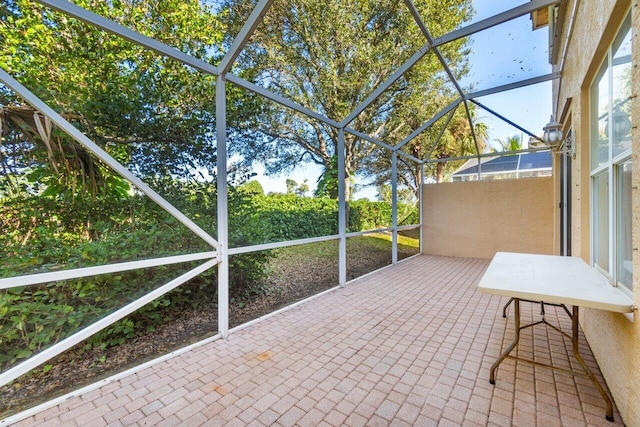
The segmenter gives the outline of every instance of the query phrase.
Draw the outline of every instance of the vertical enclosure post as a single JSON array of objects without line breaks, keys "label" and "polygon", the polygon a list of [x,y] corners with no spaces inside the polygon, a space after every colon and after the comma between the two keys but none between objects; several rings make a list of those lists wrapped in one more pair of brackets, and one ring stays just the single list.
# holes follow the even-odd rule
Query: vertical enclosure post
[{"label": "vertical enclosure post", "polygon": [[392,153],[392,168],[391,181],[392,203],[392,264],[397,264],[398,260],[398,247],[397,242],[398,238],[397,207],[397,152],[395,149]]},{"label": "vertical enclosure post", "polygon": [[420,182],[418,186],[419,190],[418,200],[419,206],[419,222],[420,226],[419,231],[419,251],[421,255],[423,252],[423,240],[424,235],[423,230],[423,190],[425,177],[424,179],[425,169],[423,161],[420,166],[421,168],[420,178]]},{"label": "vertical enclosure post", "polygon": [[345,151],[345,141],[344,128],[339,128],[337,153],[338,161],[338,188],[339,214],[338,222],[340,239],[339,242],[339,282],[340,286],[344,286],[346,283],[347,272],[346,274],[346,230],[347,226],[346,221],[346,174]]},{"label": "vertical enclosure post", "polygon": [[224,338],[228,338],[229,322],[229,268],[228,245],[228,205],[227,182],[227,158],[226,135],[226,85],[223,75],[218,75],[216,83],[216,128],[217,150],[217,217],[219,262],[218,267],[218,327],[220,335]]}]

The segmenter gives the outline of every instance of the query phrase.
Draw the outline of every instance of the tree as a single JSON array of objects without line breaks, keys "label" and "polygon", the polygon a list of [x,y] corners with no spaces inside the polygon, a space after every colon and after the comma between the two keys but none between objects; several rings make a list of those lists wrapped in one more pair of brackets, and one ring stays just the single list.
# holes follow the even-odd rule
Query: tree
[{"label": "tree", "polygon": [[255,180],[251,180],[239,186],[238,189],[239,190],[252,195],[257,195],[259,196],[264,195],[264,190],[262,186],[259,181]]},{"label": "tree", "polygon": [[305,197],[309,190],[308,181],[306,178],[302,183],[298,184],[295,180],[289,178],[285,180],[286,190],[286,194],[294,194],[300,197]]},{"label": "tree", "polygon": [[[401,224],[418,210],[416,193],[411,188],[399,188],[397,191],[397,212],[398,224]],[[381,184],[377,186],[377,199],[390,205],[392,204],[392,189],[390,184]]]},{"label": "tree", "polygon": [[303,182],[298,185],[295,191],[295,194],[299,197],[305,197],[306,195],[309,191],[308,181],[306,178]]},{"label": "tree", "polygon": [[515,134],[517,135],[510,136],[503,140],[502,139],[498,139],[494,140],[499,144],[498,150],[504,152],[523,150],[522,138],[523,139],[521,134]]},{"label": "tree", "polygon": [[[464,107],[460,106],[454,113],[446,129],[442,130],[442,125],[433,126],[420,134],[402,148],[403,151],[419,159],[424,159],[430,154],[430,159],[436,161],[425,165],[425,175],[437,182],[443,182],[446,173],[450,173],[460,166],[460,162],[447,161],[448,158],[476,154],[476,141],[472,138],[475,135],[480,153],[486,150],[488,132],[486,124],[475,120],[476,109],[470,107],[470,111],[474,125],[472,134],[468,119]],[[366,161],[366,175],[374,180],[375,185],[379,186],[387,184],[391,181],[391,156],[388,151],[378,148]],[[422,169],[419,164],[399,154],[398,157],[397,178],[399,189],[410,189],[416,196],[422,179]],[[419,128],[419,120],[409,117],[404,117],[405,122]]]},{"label": "tree", "polygon": [[[426,41],[402,2],[389,3],[366,0],[356,2],[300,0],[274,2],[238,61],[238,69],[257,69],[254,81],[312,110],[339,121],[352,112],[371,92],[392,75],[412,54],[425,45]],[[364,110],[350,125],[355,129],[393,145],[457,97],[435,54],[425,56],[385,92],[371,107]],[[267,164],[267,171],[273,173],[288,170],[303,161],[311,161],[323,166],[325,171],[324,181],[331,182],[332,163],[337,153],[338,129],[272,103],[264,106],[257,122],[257,136],[251,139],[251,144],[236,144],[234,149],[244,156],[246,163],[257,161]],[[471,0],[422,0],[415,3],[423,17],[428,17],[430,28],[434,33],[443,34],[457,27],[472,15]],[[376,146],[345,133],[346,197],[348,201],[351,192],[349,183],[352,176],[367,167],[365,160],[376,151]],[[440,47],[454,73],[460,77],[467,72],[465,40],[459,40]],[[228,10],[229,26],[237,32],[255,3],[248,0],[228,0],[223,7]],[[415,122],[409,124],[407,118],[414,118]]]},{"label": "tree", "polygon": [[[487,145],[488,129],[487,124],[476,121],[475,110],[470,108],[471,118],[473,122],[473,134],[471,133],[469,123],[466,119],[453,121],[449,125],[446,132],[443,135],[441,143],[437,146],[432,154],[432,159],[447,159],[452,157],[469,155],[481,153],[485,150]],[[460,162],[449,162],[439,161],[435,163],[435,174],[433,174],[437,183],[443,182],[445,172],[448,166],[449,171],[455,170],[460,164]],[[459,108],[456,113],[463,109]],[[472,135],[476,135],[474,140]]]},{"label": "tree", "polygon": [[338,161],[337,156],[333,155],[329,161],[328,168],[326,165],[324,171],[318,179],[316,189],[314,193],[314,197],[327,197],[333,199],[338,199]]},{"label": "tree", "polygon": [[294,180],[289,178],[285,180],[286,190],[286,194],[294,194],[295,190],[297,186],[297,182]]},{"label": "tree", "polygon": [[[57,111],[66,114],[76,126],[115,158],[141,175],[170,175],[175,177],[212,179],[215,175],[216,154],[215,133],[215,78],[113,35],[27,0],[8,0],[3,3],[0,19],[0,66]],[[167,0],[159,2],[153,0],[104,2],[91,0],[78,0],[77,4],[206,61],[215,62],[224,29],[216,14],[196,0]],[[27,167],[49,163],[52,175],[70,173],[64,162],[69,157],[84,156],[90,164],[99,165],[98,161],[60,131],[57,144],[46,144],[40,134],[33,134],[26,145],[24,128],[14,126],[7,129],[14,134],[13,145],[4,145],[1,160],[5,169],[2,173],[15,173]],[[0,107],[26,107],[25,102],[5,87],[0,86]],[[231,102],[230,116],[235,115],[237,99]],[[84,167],[79,172],[86,173],[89,169]]]}]

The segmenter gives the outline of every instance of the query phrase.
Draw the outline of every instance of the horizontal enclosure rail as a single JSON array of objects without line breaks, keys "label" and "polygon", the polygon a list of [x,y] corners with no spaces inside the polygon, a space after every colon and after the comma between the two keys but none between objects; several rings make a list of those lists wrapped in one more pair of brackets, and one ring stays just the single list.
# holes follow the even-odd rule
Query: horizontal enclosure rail
[{"label": "horizontal enclosure rail", "polygon": [[473,155],[435,159],[425,160],[425,163],[429,164],[433,163],[454,161],[461,160],[465,160],[481,158],[490,157],[502,157],[521,153],[525,153],[545,151],[549,151],[549,147],[541,147],[535,148],[517,150],[505,152],[483,153],[477,155]]},{"label": "horizontal enclosure rail", "polygon": [[213,267],[217,264],[217,259],[208,261],[147,294],[110,314],[85,328],[54,345],[31,357],[24,362],[0,374],[0,387],[15,379],[77,344],[83,341],[87,338],[137,310],[148,303],[165,294],[191,279]]},{"label": "horizontal enclosure rail", "polygon": [[0,279],[0,289],[6,289],[79,278],[148,268],[208,259],[217,259],[217,251],[207,252],[142,260],[110,264],[66,270],[51,272],[33,274],[22,276]]},{"label": "horizontal enclosure rail", "polygon": [[250,246],[235,248],[231,248],[227,251],[229,255],[234,255],[260,251],[287,247],[305,244],[340,239],[340,234],[311,238],[300,239],[288,241],[254,245]]},{"label": "horizontal enclosure rail", "polygon": [[397,231],[403,231],[410,230],[418,228],[422,226],[422,224],[413,224],[411,225],[398,226],[397,228]]},{"label": "horizontal enclosure rail", "polygon": [[368,234],[391,232],[393,231],[393,227],[387,227],[389,228],[385,228],[370,230],[362,231],[350,232],[346,233],[346,238],[362,236]]}]

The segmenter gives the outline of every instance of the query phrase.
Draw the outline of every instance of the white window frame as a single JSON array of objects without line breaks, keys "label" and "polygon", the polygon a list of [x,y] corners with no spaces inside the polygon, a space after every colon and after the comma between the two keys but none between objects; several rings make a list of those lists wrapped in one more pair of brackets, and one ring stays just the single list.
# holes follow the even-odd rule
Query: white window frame
[{"label": "white window frame", "polygon": [[[632,151],[631,147],[613,157],[613,147],[611,131],[608,136],[608,159],[594,168],[590,158],[590,223],[591,265],[607,277],[612,285],[617,287],[628,295],[632,297],[633,289],[619,281],[617,257],[618,253],[617,228],[618,215],[617,211],[618,203],[617,197],[619,184],[618,179],[618,168],[631,159]],[[604,173],[608,174],[608,272],[603,269],[595,263],[596,250],[597,202],[594,187],[596,177]],[[613,96],[613,46],[617,38],[625,31],[633,31],[633,25],[625,26],[624,24],[630,17],[630,10],[625,16],[615,36],[607,49],[606,55],[589,89],[590,109],[590,132],[589,151],[591,156],[600,154],[593,151],[593,126],[597,127],[599,123],[593,123],[594,114],[593,109],[598,107],[594,103],[593,94],[593,88],[598,86],[601,81],[597,79],[604,74],[603,70],[608,69],[607,77],[608,93],[608,122],[613,124],[613,109],[610,101]]]}]

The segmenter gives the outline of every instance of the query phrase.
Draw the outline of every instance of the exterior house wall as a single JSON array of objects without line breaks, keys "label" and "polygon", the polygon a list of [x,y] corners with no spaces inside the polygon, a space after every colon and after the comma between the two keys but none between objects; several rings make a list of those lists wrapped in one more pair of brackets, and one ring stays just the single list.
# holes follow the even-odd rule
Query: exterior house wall
[{"label": "exterior house wall", "polygon": [[553,221],[553,178],[541,178],[469,182],[458,182],[429,185],[423,186],[423,252],[427,254],[466,257],[492,258],[495,253],[499,251],[552,254],[554,250]]},{"label": "exterior house wall", "polygon": [[[637,96],[640,86],[640,33],[640,8],[637,2],[608,0],[582,1],[575,7],[576,0],[568,1],[561,46],[565,44],[567,31],[572,26],[560,82],[554,84],[555,117],[561,116],[565,129],[572,128],[577,146],[576,158],[573,162],[572,183],[572,255],[582,257],[587,263],[591,261],[590,212],[590,174],[589,113],[590,109],[589,88],[630,6],[632,13],[632,96]],[[640,425],[640,323],[639,313],[635,312],[635,319],[619,314],[596,310],[582,310],[581,315],[581,325],[621,415],[627,425]],[[640,132],[637,127],[640,120],[640,103],[636,98],[632,105],[632,118],[634,125],[632,132],[632,186],[632,232],[634,283],[634,304],[640,307],[640,283],[638,276],[640,265],[637,249],[640,242],[640,201],[638,191],[640,180]],[[559,70],[562,59],[554,69]],[[575,8],[576,12],[572,20],[572,12]],[[559,201],[556,193],[556,208]]]}]

